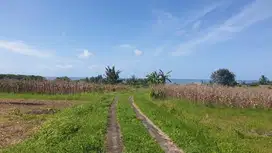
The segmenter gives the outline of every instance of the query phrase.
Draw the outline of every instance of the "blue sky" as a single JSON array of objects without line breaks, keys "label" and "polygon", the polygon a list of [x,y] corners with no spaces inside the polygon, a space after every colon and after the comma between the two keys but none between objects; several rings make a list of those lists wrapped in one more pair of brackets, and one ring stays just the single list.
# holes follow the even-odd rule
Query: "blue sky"
[{"label": "blue sky", "polygon": [[211,72],[219,68],[228,68],[235,73],[238,79],[257,79],[263,74],[272,79],[272,43],[272,0],[266,0],[172,0],[144,0],[130,1],[118,0],[114,1],[106,0],[88,0],[84,1],[60,0],[42,0],[38,1],[28,0],[2,0],[0,7],[0,73],[35,74],[47,76],[91,76],[104,73],[104,66],[113,65],[122,70],[121,77],[127,77],[133,74],[139,77],[143,77],[149,72],[159,69],[166,71],[172,70],[172,78],[208,79]]}]

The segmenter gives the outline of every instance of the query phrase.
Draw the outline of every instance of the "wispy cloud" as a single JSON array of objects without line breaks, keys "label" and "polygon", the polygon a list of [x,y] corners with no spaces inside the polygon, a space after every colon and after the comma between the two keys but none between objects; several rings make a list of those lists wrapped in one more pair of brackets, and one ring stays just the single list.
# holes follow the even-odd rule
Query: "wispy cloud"
[{"label": "wispy cloud", "polygon": [[154,31],[158,33],[164,33],[172,35],[183,35],[184,33],[188,33],[188,26],[191,26],[191,29],[195,29],[199,27],[201,23],[201,21],[200,19],[212,12],[224,4],[221,2],[219,2],[206,7],[203,7],[205,8],[201,10],[201,9],[194,12],[189,12],[188,15],[183,16],[183,18],[173,15],[172,13],[161,10],[153,10],[153,14],[155,15],[156,19],[152,26]]},{"label": "wispy cloud", "polygon": [[63,69],[69,69],[73,68],[73,65],[67,64],[58,64],[57,63],[56,68]]},{"label": "wispy cloud", "polygon": [[253,2],[244,7],[239,13],[231,17],[221,24],[210,30],[202,36],[201,37],[197,37],[191,40],[181,44],[177,47],[176,51],[172,52],[172,55],[176,56],[185,55],[193,51],[198,47],[202,45],[212,44],[227,40],[232,38],[234,34],[238,33],[254,24],[272,17],[272,10],[270,6],[272,6],[272,1],[270,0],[257,0]]},{"label": "wispy cloud", "polygon": [[199,20],[195,22],[192,27],[193,30],[198,30],[199,29],[201,24],[201,20]]},{"label": "wispy cloud", "polygon": [[135,54],[133,55],[140,56],[143,54],[143,51],[136,48],[138,47],[129,44],[122,44],[117,47],[123,48],[128,51],[131,51]]},{"label": "wispy cloud", "polygon": [[225,3],[221,2],[217,2],[219,3],[215,3],[205,7],[204,8],[199,10],[195,12],[191,12],[185,20],[183,20],[182,27],[184,27],[197,21],[205,16],[210,13],[217,9]]},{"label": "wispy cloud", "polygon": [[[154,56],[156,56],[160,55],[163,51],[164,50],[172,50],[176,47],[174,46],[173,46],[177,36],[180,36],[183,41],[199,32],[203,29],[201,25],[202,25],[202,18],[203,18],[210,13],[212,13],[216,10],[221,8],[221,7],[226,5],[227,4],[222,2],[218,2],[208,6],[204,6],[203,9],[197,9],[197,11],[193,11],[187,12],[181,16],[178,16],[181,14],[172,14],[172,13],[161,10],[153,10],[153,15],[155,15],[155,20],[152,26],[152,34],[153,36],[154,34],[155,38],[159,38],[156,36],[162,36],[163,39],[168,39],[171,45],[163,43],[159,43],[159,45],[157,45],[155,49]],[[172,39],[173,42],[171,42]]]},{"label": "wispy cloud", "polygon": [[118,46],[121,48],[134,48],[132,45],[128,44],[122,44]]},{"label": "wispy cloud", "polygon": [[88,70],[89,69],[93,70],[99,68],[101,66],[97,65],[92,65],[88,66]]},{"label": "wispy cloud", "polygon": [[94,55],[94,54],[85,49],[85,51],[84,49],[82,53],[78,55],[78,58],[85,59],[89,58],[89,57]]},{"label": "wispy cloud", "polygon": [[24,55],[31,56],[39,57],[43,58],[52,56],[52,54],[48,52],[37,49],[34,48],[34,47],[27,44],[21,41],[12,41],[0,40],[0,48],[4,49],[8,51]]},{"label": "wispy cloud", "polygon": [[143,53],[143,51],[136,49],[135,48],[134,53],[136,56],[141,56]]}]

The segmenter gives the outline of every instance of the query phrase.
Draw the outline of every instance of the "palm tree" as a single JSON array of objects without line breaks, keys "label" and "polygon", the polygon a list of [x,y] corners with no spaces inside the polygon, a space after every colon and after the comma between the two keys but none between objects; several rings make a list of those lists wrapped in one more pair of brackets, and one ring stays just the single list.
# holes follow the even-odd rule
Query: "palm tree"
[{"label": "palm tree", "polygon": [[115,67],[116,66],[112,66],[112,68],[108,66],[104,69],[106,69],[105,74],[105,75],[107,82],[113,84],[118,83],[119,75],[121,72],[122,71],[118,70],[116,72]]}]

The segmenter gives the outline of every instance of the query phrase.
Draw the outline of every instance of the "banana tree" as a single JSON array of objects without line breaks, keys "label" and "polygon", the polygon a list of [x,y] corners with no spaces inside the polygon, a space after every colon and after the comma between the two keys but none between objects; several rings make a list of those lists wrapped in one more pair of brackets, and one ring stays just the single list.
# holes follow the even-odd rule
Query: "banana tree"
[{"label": "banana tree", "polygon": [[172,81],[169,79],[171,76],[170,74],[172,71],[167,72],[166,75],[160,68],[159,73],[160,74],[158,74],[162,83],[163,84],[165,84],[167,81],[170,82]]},{"label": "banana tree", "polygon": [[168,81],[171,82],[170,78],[169,80],[170,74],[172,71],[167,72],[166,75],[162,70],[158,70],[160,71],[158,72],[155,71],[151,73],[146,76],[149,83],[152,84],[164,84]]}]

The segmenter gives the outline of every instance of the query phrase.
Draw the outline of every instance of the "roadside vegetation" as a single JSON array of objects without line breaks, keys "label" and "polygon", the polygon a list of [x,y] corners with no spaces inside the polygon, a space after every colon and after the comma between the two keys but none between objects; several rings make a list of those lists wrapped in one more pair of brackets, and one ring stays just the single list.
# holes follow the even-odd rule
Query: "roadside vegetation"
[{"label": "roadside vegetation", "polygon": [[[151,120],[183,150],[188,153],[202,152],[207,153],[213,152],[228,153],[236,152],[243,153],[268,153],[272,152],[272,86],[272,82],[263,74],[258,81],[251,83],[237,81],[234,73],[227,69],[220,69],[212,73],[209,82],[195,83],[183,85],[170,84],[171,71],[166,73],[161,70],[152,72],[144,78],[138,78],[134,75],[127,79],[120,78],[121,71],[112,66],[105,69],[105,74],[74,81],[68,77],[58,77],[54,80],[48,80],[40,76],[12,75],[0,75],[0,121],[1,135],[6,142],[1,144],[0,152],[105,152],[107,147],[109,138],[114,132],[107,134],[107,126],[111,128],[108,123],[109,109],[114,97],[119,97],[119,102],[116,110],[112,111],[117,113],[117,120],[114,120],[114,126],[120,124],[121,132],[117,132],[123,138],[120,149],[124,147],[124,152],[163,152],[158,143],[150,135],[127,101],[129,96],[134,96],[135,102],[147,117]],[[115,114],[110,117],[116,119]],[[10,137],[10,133],[15,133]],[[110,146],[114,148],[115,144]]]},{"label": "roadside vegetation", "polygon": [[193,103],[187,100],[168,99],[162,100],[151,99],[146,91],[135,93],[134,99],[136,103],[145,114],[158,126],[167,134],[169,135],[176,144],[186,152],[213,152],[230,153],[234,152],[245,153],[251,152],[262,153],[267,153],[272,152],[272,121],[271,123],[272,114],[271,110],[255,109],[243,109],[224,107],[212,107],[200,104]]},{"label": "roadside vegetation", "polygon": [[118,108],[118,118],[121,128],[122,135],[124,146],[125,147],[124,152],[129,153],[155,153],[153,152],[159,153],[163,153],[163,151],[154,139],[151,137],[146,129],[139,119],[136,118],[136,114],[135,113],[131,107],[129,102],[128,99],[131,94],[119,94],[118,97],[119,97]]},{"label": "roadside vegetation", "polygon": [[259,88],[237,87],[227,87],[214,85],[210,86],[204,85],[167,85],[163,86],[156,86],[152,88],[150,95],[154,98],[163,99],[171,97],[181,99],[181,100],[185,99],[189,100],[193,102],[204,104],[208,106],[219,105],[231,107],[250,108],[266,108],[264,109],[272,108],[272,90],[267,88]]},{"label": "roadside vegetation", "polygon": [[52,118],[45,123],[42,127],[34,136],[19,144],[15,146],[2,150],[4,152],[10,152],[14,153],[18,152],[45,152],[43,153],[52,152],[92,152],[90,151],[99,152],[104,152],[105,150],[104,142],[106,131],[107,120],[108,112],[109,107],[112,101],[112,96],[108,95],[93,95],[92,100],[87,103],[70,108],[58,113]]}]

